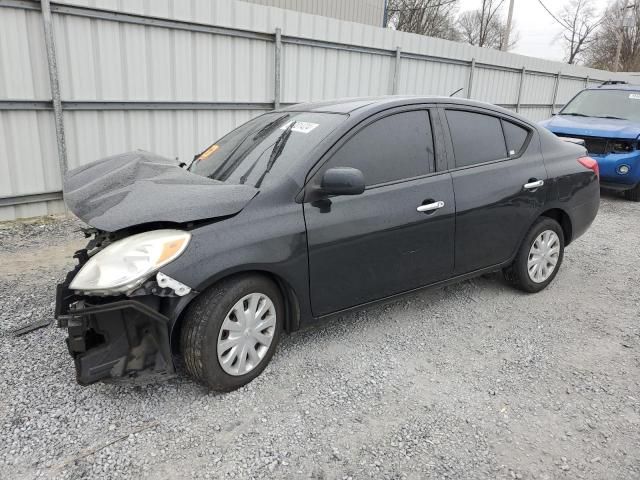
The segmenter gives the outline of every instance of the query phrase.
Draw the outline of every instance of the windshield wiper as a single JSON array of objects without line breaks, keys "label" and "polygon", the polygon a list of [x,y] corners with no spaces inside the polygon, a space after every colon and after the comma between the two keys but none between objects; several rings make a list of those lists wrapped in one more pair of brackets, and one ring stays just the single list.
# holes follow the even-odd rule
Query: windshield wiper
[{"label": "windshield wiper", "polygon": [[604,115],[606,116],[596,116],[595,118],[611,119],[622,120],[627,120],[627,119],[620,117],[608,115]]},{"label": "windshield wiper", "polygon": [[253,163],[247,171],[241,176],[240,180],[240,184],[245,184],[246,181],[251,173],[265,153],[270,147],[274,147],[275,146],[275,142],[266,147],[260,154]]},{"label": "windshield wiper", "polygon": [[270,130],[273,126],[279,123],[283,120],[289,117],[289,114],[284,114],[271,122],[267,124],[261,129],[257,132],[253,138],[255,140],[260,137],[265,133]]},{"label": "windshield wiper", "polygon": [[296,123],[295,121],[292,121],[283,133],[278,139],[275,144],[272,151],[265,170],[262,174],[258,180],[255,185],[256,189],[260,187],[262,182],[268,173],[269,173],[276,161],[282,153],[287,142],[290,137],[293,128]]},{"label": "windshield wiper", "polygon": [[561,113],[558,115],[574,116],[585,117],[589,117],[591,116],[587,115],[581,113],[573,112],[571,113]]},{"label": "windshield wiper", "polygon": [[[232,151],[227,158],[213,173],[210,178],[216,177],[222,181],[226,180],[240,162],[245,158],[249,151],[242,152],[228,167],[224,168],[236,154],[242,146],[252,134],[250,131]],[[270,122],[263,127],[257,132],[255,134],[252,139],[254,142],[267,136],[275,126],[287,118],[290,114],[284,114]]]}]

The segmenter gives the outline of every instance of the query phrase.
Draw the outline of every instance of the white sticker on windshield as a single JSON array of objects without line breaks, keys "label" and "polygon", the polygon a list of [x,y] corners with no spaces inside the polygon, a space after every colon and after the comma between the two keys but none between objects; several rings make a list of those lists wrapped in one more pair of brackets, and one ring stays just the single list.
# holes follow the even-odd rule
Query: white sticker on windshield
[{"label": "white sticker on windshield", "polygon": [[[318,126],[319,124],[309,122],[305,122],[295,121],[295,125],[291,129],[292,131],[306,134],[310,132]],[[285,131],[289,127],[292,122],[290,121],[283,125],[280,129]]]},{"label": "white sticker on windshield", "polygon": [[629,99],[640,100],[640,94],[635,94],[633,93],[629,95]]}]

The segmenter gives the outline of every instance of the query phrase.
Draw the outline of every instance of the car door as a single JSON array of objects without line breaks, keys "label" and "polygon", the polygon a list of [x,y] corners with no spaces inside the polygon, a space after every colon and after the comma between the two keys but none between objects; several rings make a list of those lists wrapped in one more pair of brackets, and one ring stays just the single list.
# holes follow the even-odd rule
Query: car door
[{"label": "car door", "polygon": [[[454,214],[455,210],[451,175],[436,170],[436,158],[444,149],[442,127],[431,121],[436,110],[421,109],[395,110],[379,114],[362,122],[347,135],[325,156],[327,160],[308,183],[318,185],[325,170],[334,167],[352,167],[363,171],[366,187],[363,194],[352,196],[337,196],[319,201],[303,203],[307,230],[311,301],[313,316],[320,316],[402,292],[447,278],[451,275],[453,266]],[[424,212],[417,211],[423,204],[437,207]]]},{"label": "car door", "polygon": [[451,171],[456,202],[455,275],[462,274],[504,263],[514,255],[524,234],[539,214],[545,202],[547,193],[547,174],[540,151],[540,146],[535,129],[515,119],[481,109],[450,107],[439,111],[448,126],[453,165]]}]

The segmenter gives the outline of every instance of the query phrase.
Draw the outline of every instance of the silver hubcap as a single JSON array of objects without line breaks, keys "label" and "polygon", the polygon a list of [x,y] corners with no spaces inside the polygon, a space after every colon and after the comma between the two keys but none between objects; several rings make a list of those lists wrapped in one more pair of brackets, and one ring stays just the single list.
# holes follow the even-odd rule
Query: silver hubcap
[{"label": "silver hubcap", "polygon": [[532,244],[528,258],[528,273],[531,280],[536,283],[541,283],[547,280],[551,276],[555,269],[560,255],[560,240],[557,234],[551,230],[546,230],[539,235]]},{"label": "silver hubcap", "polygon": [[236,376],[243,375],[254,369],[263,359],[272,343],[276,324],[276,313],[274,304],[269,297],[261,293],[252,293],[239,300],[231,309],[226,316],[221,328],[218,339],[217,348],[218,359],[221,366],[226,373]]}]

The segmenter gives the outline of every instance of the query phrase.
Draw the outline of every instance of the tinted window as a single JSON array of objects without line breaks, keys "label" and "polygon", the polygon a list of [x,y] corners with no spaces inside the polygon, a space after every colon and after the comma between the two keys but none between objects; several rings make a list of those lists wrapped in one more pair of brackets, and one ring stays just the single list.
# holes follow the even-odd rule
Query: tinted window
[{"label": "tinted window", "polygon": [[452,139],[457,167],[461,167],[506,158],[507,154],[505,142],[500,120],[493,116],[470,112],[453,110],[447,110],[446,114]]},{"label": "tinted window", "polygon": [[362,171],[367,186],[420,176],[434,171],[434,149],[428,111],[412,111],[392,115],[378,120],[362,129],[342,146],[329,162],[326,168],[339,166],[356,168]]},{"label": "tinted window", "polygon": [[523,148],[529,133],[526,129],[503,119],[503,128],[509,156],[517,155]]}]

